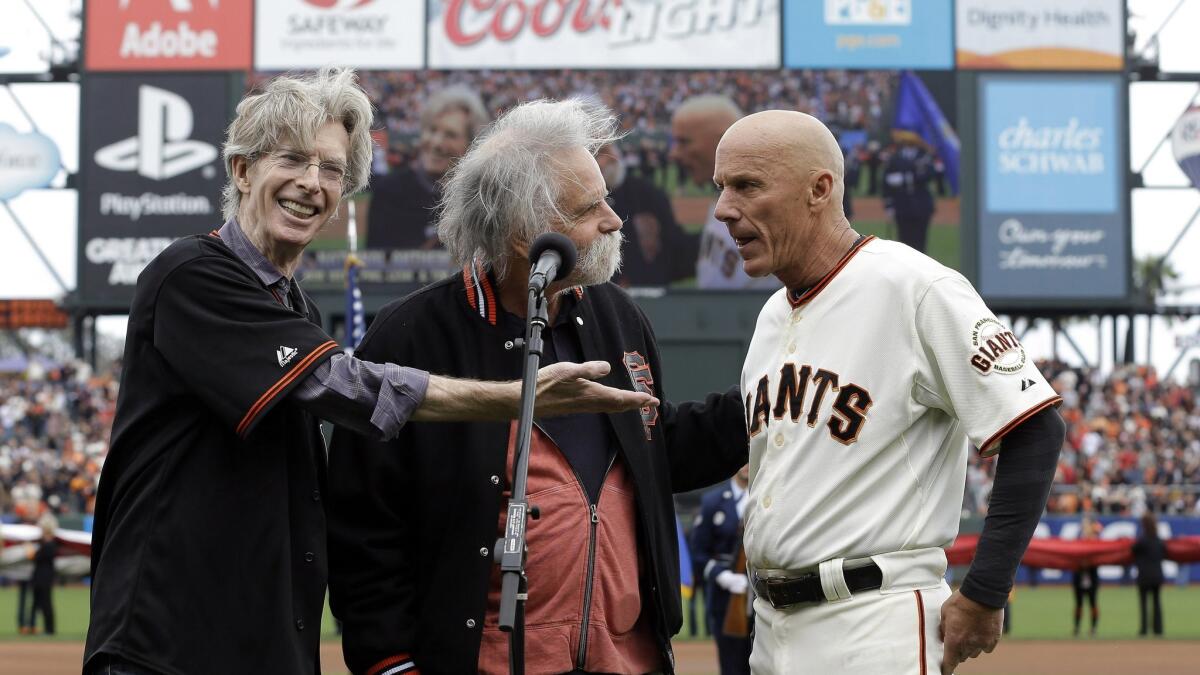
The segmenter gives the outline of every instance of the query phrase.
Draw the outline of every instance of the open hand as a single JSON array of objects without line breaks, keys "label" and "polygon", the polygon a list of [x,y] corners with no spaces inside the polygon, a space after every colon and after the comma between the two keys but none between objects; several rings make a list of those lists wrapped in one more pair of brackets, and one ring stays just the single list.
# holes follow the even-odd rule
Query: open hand
[{"label": "open hand", "polygon": [[1003,609],[995,609],[975,602],[955,591],[947,601],[942,605],[939,628],[939,636],[944,644],[944,653],[941,671],[942,675],[951,675],[957,665],[984,652],[991,653],[1000,639],[1003,621]]},{"label": "open hand", "polygon": [[593,381],[608,374],[611,365],[603,361],[591,361],[583,363],[560,362],[541,368],[538,373],[537,393],[535,415],[540,417],[576,413],[612,413],[657,406],[660,401],[649,394],[609,387]]}]

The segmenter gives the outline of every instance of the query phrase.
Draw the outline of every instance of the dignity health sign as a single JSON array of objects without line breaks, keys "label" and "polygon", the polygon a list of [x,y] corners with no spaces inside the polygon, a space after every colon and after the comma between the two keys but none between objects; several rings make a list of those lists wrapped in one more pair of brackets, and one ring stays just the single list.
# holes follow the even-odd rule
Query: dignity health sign
[{"label": "dignity health sign", "polygon": [[428,68],[775,68],[780,66],[780,0],[429,0],[428,32]]},{"label": "dignity health sign", "polygon": [[1121,70],[1124,44],[1123,0],[956,0],[956,61],[960,69],[1010,70]]},{"label": "dignity health sign", "polygon": [[979,289],[988,298],[1118,299],[1127,296],[1128,274],[1126,199],[1122,168],[1125,162],[1120,133],[1123,121],[1119,76],[1015,76],[993,75],[979,77],[979,127],[981,131],[979,223]]}]

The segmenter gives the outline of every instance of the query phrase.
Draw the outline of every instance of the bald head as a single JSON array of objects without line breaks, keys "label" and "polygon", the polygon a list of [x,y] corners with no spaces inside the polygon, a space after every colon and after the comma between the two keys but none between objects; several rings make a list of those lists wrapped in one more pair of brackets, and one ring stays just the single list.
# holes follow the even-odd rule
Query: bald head
[{"label": "bald head", "polygon": [[805,287],[821,277],[845,252],[845,239],[854,235],[843,213],[844,163],[840,147],[831,132],[816,118],[799,112],[775,110],[757,113],[739,120],[725,132],[715,152],[714,180],[722,191],[715,209],[715,217],[726,224],[743,257],[745,270],[751,277],[773,274],[790,287]]},{"label": "bald head", "polygon": [[815,117],[801,112],[778,110],[769,110],[750,115],[734,123],[725,133],[719,145],[728,149],[770,154],[779,162],[804,175],[810,175],[814,172],[827,171],[831,173],[837,186],[839,204],[844,185],[844,158],[837,140],[825,125]]},{"label": "bald head", "polygon": [[699,184],[706,184],[711,180],[716,146],[721,137],[730,126],[742,116],[742,112],[730,98],[722,95],[703,95],[687,99],[677,108],[672,118],[672,144],[670,153],[671,159],[681,164],[691,180]]}]

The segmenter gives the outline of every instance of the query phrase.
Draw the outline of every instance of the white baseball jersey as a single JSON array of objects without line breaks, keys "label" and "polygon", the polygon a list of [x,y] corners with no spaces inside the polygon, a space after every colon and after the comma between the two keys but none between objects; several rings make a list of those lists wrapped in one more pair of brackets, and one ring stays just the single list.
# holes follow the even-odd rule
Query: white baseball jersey
[{"label": "white baseball jersey", "polygon": [[709,209],[707,218],[701,235],[699,256],[697,260],[697,287],[707,289],[756,289],[769,290],[778,289],[782,284],[773,276],[758,278],[751,277],[744,272],[742,258],[725,224],[715,218],[715,202]]},{"label": "white baseball jersey", "polygon": [[903,244],[868,237],[859,242],[827,276],[797,299],[783,288],[769,299],[760,314],[741,377],[750,437],[750,498],[745,535],[749,563],[759,569],[800,569],[828,560],[949,545],[957,534],[965,481],[968,441],[990,454],[1003,434],[1036,412],[1061,401],[1011,332],[1001,324],[963,276]]}]

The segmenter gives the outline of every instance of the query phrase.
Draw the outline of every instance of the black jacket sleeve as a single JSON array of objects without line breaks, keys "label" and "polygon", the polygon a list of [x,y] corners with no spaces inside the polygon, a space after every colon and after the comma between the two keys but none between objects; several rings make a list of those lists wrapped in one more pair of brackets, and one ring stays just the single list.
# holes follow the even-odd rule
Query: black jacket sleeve
[{"label": "black jacket sleeve", "polygon": [[220,419],[242,437],[249,435],[258,421],[320,363],[336,354],[337,344],[315,324],[297,312],[283,306],[237,260],[211,255],[188,260],[168,274],[160,287],[154,303],[154,347],[167,364]]},{"label": "black jacket sleeve", "polygon": [[[711,393],[702,401],[692,401],[676,404],[664,399],[661,403],[660,412],[666,440],[673,492],[684,492],[709,486],[729,478],[748,461],[748,440],[745,423],[745,412],[741,399],[739,387],[735,385],[724,393]],[[651,324],[639,308],[655,381],[662,382],[661,365],[656,341]]]},{"label": "black jacket sleeve", "polygon": [[[415,504],[397,495],[419,495],[419,491],[412,481],[413,472],[404,449],[412,430],[406,425],[396,439],[387,442],[371,440],[339,426],[335,431],[329,454],[329,478],[327,507],[330,602],[333,613],[343,624],[343,653],[351,672],[362,673],[385,660],[399,658],[401,662],[409,660],[417,634],[417,584],[422,576],[413,557],[411,542],[417,541]],[[410,330],[370,331],[356,351],[356,356],[375,362],[391,360],[407,361],[411,356]],[[387,323],[379,318],[374,327]],[[415,510],[406,514],[406,506]]]}]

